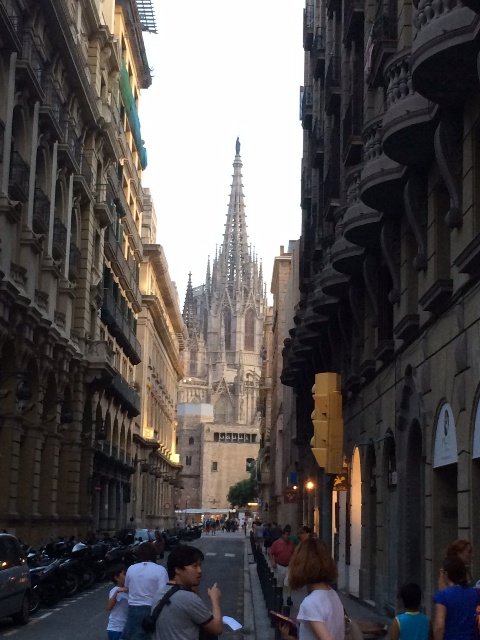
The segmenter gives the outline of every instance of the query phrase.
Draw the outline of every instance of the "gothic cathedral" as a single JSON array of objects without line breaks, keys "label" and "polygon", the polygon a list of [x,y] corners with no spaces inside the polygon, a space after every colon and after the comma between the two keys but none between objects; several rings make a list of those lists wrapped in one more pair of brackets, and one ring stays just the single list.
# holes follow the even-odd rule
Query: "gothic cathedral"
[{"label": "gothic cathedral", "polygon": [[186,294],[183,315],[189,334],[188,344],[184,352],[184,363],[185,377],[179,388],[179,403],[205,403],[213,406],[213,418],[215,423],[243,425],[254,425],[257,421],[257,402],[262,361],[261,353],[263,324],[266,299],[262,274],[262,266],[248,242],[241,168],[240,143],[237,137],[232,186],[222,247],[217,248],[212,266],[208,260],[205,284],[193,287],[190,273]]}]

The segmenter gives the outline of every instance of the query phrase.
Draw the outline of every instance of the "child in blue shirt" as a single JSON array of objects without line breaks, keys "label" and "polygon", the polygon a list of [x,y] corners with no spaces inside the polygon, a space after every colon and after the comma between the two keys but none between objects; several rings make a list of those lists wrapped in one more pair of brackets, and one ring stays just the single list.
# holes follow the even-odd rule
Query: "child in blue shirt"
[{"label": "child in blue shirt", "polygon": [[126,571],[126,567],[122,565],[113,566],[109,573],[110,577],[115,585],[111,590],[109,594],[109,598],[106,609],[110,612],[108,625],[107,628],[108,640],[120,640],[126,622],[128,609],[128,588],[124,586]]},{"label": "child in blue shirt", "polygon": [[410,583],[401,587],[399,593],[399,597],[402,601],[404,606],[405,612],[395,617],[391,626],[391,640],[431,640],[433,636],[432,626],[427,616],[419,612],[422,595],[421,588],[416,584]]}]

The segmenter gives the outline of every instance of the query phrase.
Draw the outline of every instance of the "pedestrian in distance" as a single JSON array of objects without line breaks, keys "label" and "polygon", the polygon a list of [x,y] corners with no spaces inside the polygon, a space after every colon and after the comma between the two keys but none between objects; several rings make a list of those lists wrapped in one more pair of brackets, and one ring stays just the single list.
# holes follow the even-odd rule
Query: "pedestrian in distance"
[{"label": "pedestrian in distance", "polygon": [[129,533],[135,533],[137,526],[136,528],[136,523],[134,517],[130,517],[130,518],[126,526],[126,531]]},{"label": "pedestrian in distance", "polygon": [[297,535],[299,542],[301,542],[311,537],[312,537],[312,532],[311,528],[305,525],[303,525],[299,530],[297,534]]},{"label": "pedestrian in distance", "polygon": [[127,571],[125,581],[129,596],[127,622],[120,640],[150,640],[150,636],[143,630],[142,621],[150,613],[153,600],[160,588],[168,582],[168,574],[163,566],[156,564],[156,551],[153,542],[142,542],[135,553],[138,562],[130,566]]},{"label": "pedestrian in distance", "polygon": [[398,596],[402,601],[405,612],[396,616],[393,621],[391,626],[390,635],[390,640],[432,640],[433,636],[433,631],[431,623],[427,616],[419,612],[422,596],[421,588],[416,583],[409,583],[400,588]]},{"label": "pedestrian in distance", "polygon": [[[445,557],[453,556],[457,556],[462,560],[466,567],[468,586],[475,586],[475,582],[472,579],[470,570],[473,554],[473,548],[471,542],[465,539],[457,539],[447,546],[444,553]],[[439,571],[438,590],[443,589],[447,587],[442,569]]]},{"label": "pedestrian in distance", "polygon": [[[290,539],[291,528],[289,524],[283,529],[281,537],[273,542],[269,549],[269,554],[272,566],[274,570],[278,586],[285,587],[285,583],[288,575],[288,570],[289,564],[295,549],[295,546]],[[293,603],[289,594],[286,602],[288,606],[292,606]]]},{"label": "pedestrian in distance", "polygon": [[120,640],[127,619],[128,609],[128,589],[124,586],[125,582],[126,568],[124,565],[116,565],[111,568],[108,575],[115,585],[110,591],[106,609],[109,613],[109,619],[107,629],[108,640]]},{"label": "pedestrian in distance", "polygon": [[169,605],[163,607],[157,619],[153,640],[198,640],[201,629],[207,633],[217,635],[221,633],[223,624],[220,606],[221,592],[216,583],[207,591],[211,602],[211,610],[205,605],[197,593],[202,578],[202,564],[204,556],[201,550],[195,547],[187,545],[179,545],[171,551],[167,560],[167,567],[169,580],[167,584],[161,587],[157,593],[152,604],[152,611],[163,596],[170,590],[173,585],[179,585],[181,589],[172,594]]},{"label": "pedestrian in distance", "polygon": [[[301,603],[297,618],[299,622],[298,640],[344,640],[345,634],[345,624],[344,609],[337,592],[330,586],[337,579],[337,569],[335,563],[323,541],[315,538],[310,538],[299,543],[291,559],[289,567],[289,586],[292,591],[307,587],[308,594]],[[283,640],[295,640],[295,636],[290,634],[288,625],[280,625],[280,632]]]},{"label": "pedestrian in distance", "polygon": [[447,586],[435,593],[433,601],[435,605],[434,640],[471,640],[476,637],[476,609],[480,604],[480,589],[469,587],[466,567],[463,561],[457,556],[449,556],[444,559],[442,569],[443,579]]}]

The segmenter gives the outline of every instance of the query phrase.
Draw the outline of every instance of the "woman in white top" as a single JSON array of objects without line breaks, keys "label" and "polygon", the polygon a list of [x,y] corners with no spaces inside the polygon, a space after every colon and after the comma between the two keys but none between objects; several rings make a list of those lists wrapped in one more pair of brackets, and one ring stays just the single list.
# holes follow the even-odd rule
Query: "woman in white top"
[{"label": "woman in white top", "polygon": [[168,575],[166,570],[163,566],[156,564],[156,551],[152,542],[142,542],[135,553],[138,562],[128,568],[125,580],[125,586],[128,590],[128,611],[126,624],[121,637],[122,640],[150,640],[150,634],[145,633],[142,626],[142,620],[151,613],[152,601],[157,591],[168,582]]},{"label": "woman in white top", "polygon": [[[329,585],[334,582],[337,576],[337,569],[335,563],[323,541],[315,538],[308,538],[300,543],[296,548],[289,565],[289,586],[291,590],[297,590],[306,586],[308,594],[301,603],[297,618],[299,622],[299,629],[298,636],[299,640],[344,640],[345,634],[344,608],[336,592]],[[289,635],[289,627],[285,625],[280,627],[282,640],[295,640],[294,636]]]}]

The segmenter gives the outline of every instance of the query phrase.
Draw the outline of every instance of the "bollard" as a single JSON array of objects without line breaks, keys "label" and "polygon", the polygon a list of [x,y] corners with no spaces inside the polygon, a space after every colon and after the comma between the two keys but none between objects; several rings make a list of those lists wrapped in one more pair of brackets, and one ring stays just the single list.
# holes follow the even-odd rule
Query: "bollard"
[{"label": "bollard", "polygon": [[283,587],[281,586],[276,586],[274,590],[274,605],[273,610],[277,612],[282,613],[283,607]]}]

